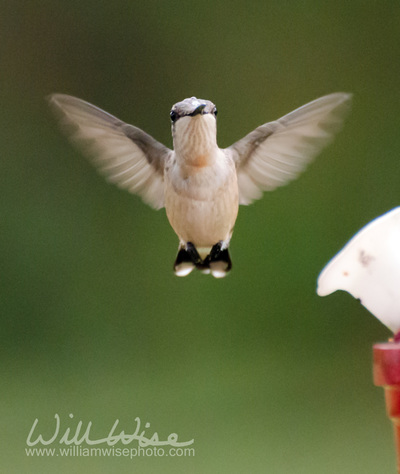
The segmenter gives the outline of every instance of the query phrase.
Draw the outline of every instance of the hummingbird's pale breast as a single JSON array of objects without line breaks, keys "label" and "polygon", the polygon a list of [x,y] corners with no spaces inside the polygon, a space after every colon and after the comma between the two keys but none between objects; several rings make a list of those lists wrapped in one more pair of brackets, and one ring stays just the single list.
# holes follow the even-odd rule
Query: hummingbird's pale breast
[{"label": "hummingbird's pale breast", "polygon": [[234,163],[223,150],[219,149],[216,142],[216,120],[210,113],[193,117],[183,117],[178,121],[174,130],[174,153],[170,165],[166,167],[165,176],[165,205],[167,216],[171,225],[181,241],[193,243],[200,252],[205,249],[209,250],[217,242],[229,242],[237,216],[239,203],[237,177]]},{"label": "hummingbird's pale breast", "polygon": [[[237,179],[235,167],[232,161],[228,159],[222,150],[216,150],[213,165],[198,167],[186,166],[182,169],[176,161],[165,173],[165,206],[167,216],[172,227],[182,242],[192,242],[199,251],[204,248],[209,250],[217,242],[221,241],[229,243],[238,212],[239,199]],[[182,180],[182,173],[186,174]]]}]

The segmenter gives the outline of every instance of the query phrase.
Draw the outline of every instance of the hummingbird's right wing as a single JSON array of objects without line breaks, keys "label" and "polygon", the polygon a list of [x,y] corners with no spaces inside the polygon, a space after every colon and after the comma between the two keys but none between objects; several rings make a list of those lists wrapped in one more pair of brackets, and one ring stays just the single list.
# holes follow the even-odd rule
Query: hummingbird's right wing
[{"label": "hummingbird's right wing", "polygon": [[48,99],[51,106],[60,118],[61,127],[69,137],[89,158],[94,165],[109,181],[130,192],[137,194],[148,204],[156,209],[164,208],[164,165],[172,151],[140,129],[125,123],[108,113],[84,101],[74,97],[62,94],[53,94]]},{"label": "hummingbird's right wing", "polygon": [[306,166],[331,140],[335,132],[340,129],[345,113],[349,108],[351,95],[344,93],[334,93],[315,100],[299,108],[276,121],[262,125],[231,146],[226,150],[232,156],[237,168],[240,204],[250,204],[253,200],[261,198],[262,192],[272,190],[289,182],[297,177]]}]

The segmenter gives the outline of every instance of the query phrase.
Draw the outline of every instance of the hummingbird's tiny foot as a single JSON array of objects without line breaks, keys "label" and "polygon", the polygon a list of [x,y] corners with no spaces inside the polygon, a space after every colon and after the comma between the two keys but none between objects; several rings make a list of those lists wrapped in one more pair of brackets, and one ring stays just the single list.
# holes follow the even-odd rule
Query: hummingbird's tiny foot
[{"label": "hummingbird's tiny foot", "polygon": [[202,261],[195,247],[192,243],[188,242],[185,246],[180,246],[174,265],[174,271],[177,276],[186,276],[196,267],[202,263]]},{"label": "hummingbird's tiny foot", "polygon": [[224,248],[224,243],[220,241],[212,247],[209,255],[203,260],[201,258],[195,246],[190,242],[185,243],[180,245],[174,266],[174,271],[177,276],[187,276],[195,268],[204,274],[211,274],[216,278],[223,278],[232,269],[232,264],[229,253],[228,248]]},{"label": "hummingbird's tiny foot", "polygon": [[192,262],[182,262],[182,263],[174,265],[174,271],[176,276],[182,277],[186,276],[192,272],[192,271],[195,267]]},{"label": "hummingbird's tiny foot", "polygon": [[221,278],[225,277],[227,273],[231,270],[232,264],[229,253],[228,248],[223,249],[223,242],[221,241],[213,246],[209,256],[207,258],[209,261],[209,267],[212,275],[216,278]]},{"label": "hummingbird's tiny foot", "polygon": [[228,271],[225,265],[221,262],[215,262],[212,264],[210,264],[210,269],[211,273],[214,278],[224,278],[227,274]]},{"label": "hummingbird's tiny foot", "polygon": [[212,248],[209,255],[210,261],[216,260],[221,252],[222,247],[223,243],[224,242],[220,241],[212,247]]}]

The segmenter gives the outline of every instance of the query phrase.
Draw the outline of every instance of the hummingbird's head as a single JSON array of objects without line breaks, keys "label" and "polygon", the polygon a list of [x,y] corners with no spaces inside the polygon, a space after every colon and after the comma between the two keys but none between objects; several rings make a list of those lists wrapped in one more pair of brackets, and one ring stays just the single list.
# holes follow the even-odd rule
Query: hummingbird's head
[{"label": "hummingbird's head", "polygon": [[195,97],[191,97],[175,104],[172,108],[170,114],[172,125],[172,132],[175,152],[184,159],[191,157],[195,160],[197,155],[207,155],[216,145],[216,120],[217,110],[215,105],[209,100],[198,99]]}]

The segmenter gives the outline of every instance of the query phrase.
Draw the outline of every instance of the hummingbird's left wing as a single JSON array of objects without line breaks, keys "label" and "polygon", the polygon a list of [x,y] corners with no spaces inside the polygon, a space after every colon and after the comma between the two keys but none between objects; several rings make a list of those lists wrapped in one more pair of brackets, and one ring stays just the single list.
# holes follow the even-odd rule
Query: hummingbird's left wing
[{"label": "hummingbird's left wing", "polygon": [[335,132],[340,129],[345,113],[349,108],[351,95],[344,93],[334,93],[315,100],[299,108],[276,121],[262,125],[225,150],[232,156],[237,168],[240,204],[250,204],[253,200],[261,198],[263,191],[269,191],[283,185],[296,178],[306,166],[331,140]]},{"label": "hummingbird's left wing", "polygon": [[137,194],[148,204],[156,209],[164,208],[164,166],[172,151],[139,128],[127,124],[115,117],[89,103],[77,98],[62,94],[53,94],[48,99],[51,106],[60,118],[61,125],[65,132],[70,138],[89,158],[94,165],[109,181],[130,192]]}]

